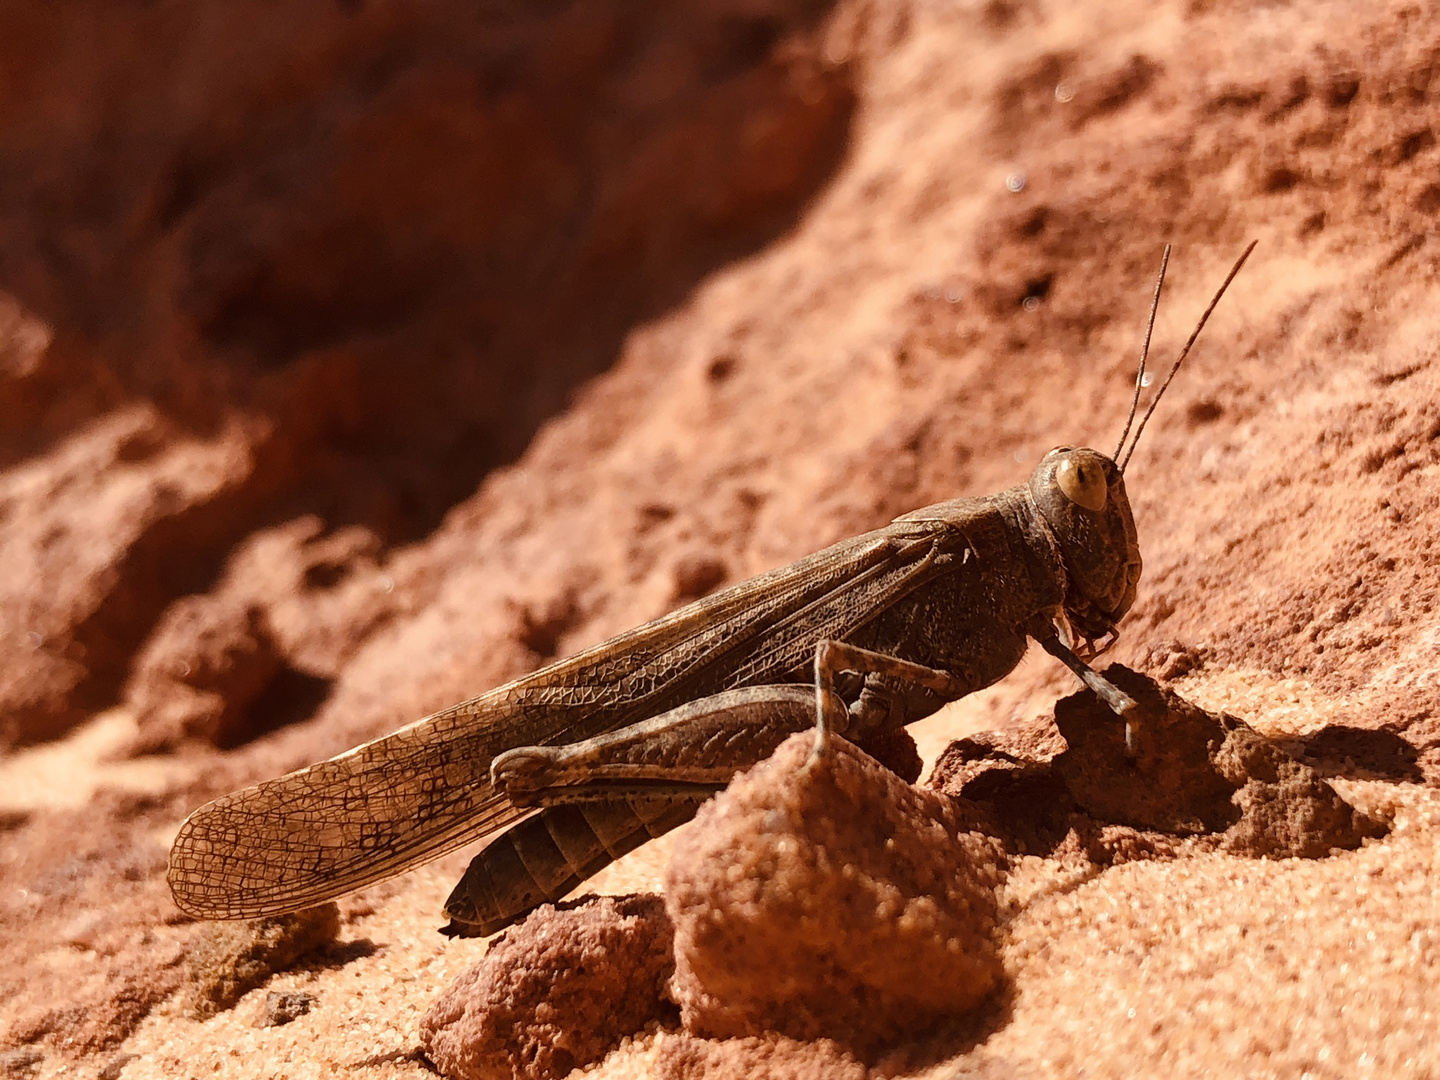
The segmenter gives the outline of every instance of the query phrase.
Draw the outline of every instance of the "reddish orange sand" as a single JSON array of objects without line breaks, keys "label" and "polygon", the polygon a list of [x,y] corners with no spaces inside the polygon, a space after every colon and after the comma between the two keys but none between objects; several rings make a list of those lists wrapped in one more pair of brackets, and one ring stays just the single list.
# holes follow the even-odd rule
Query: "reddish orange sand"
[{"label": "reddish orange sand", "polygon": [[[926,502],[1017,484],[1055,443],[1114,446],[1162,243],[1176,244],[1154,352],[1172,356],[1227,267],[1251,237],[1261,241],[1148,430],[1127,476],[1147,569],[1115,657],[1312,754],[1347,800],[1395,823],[1388,837],[1327,859],[1262,861],[1215,853],[1087,870],[1030,857],[1007,880],[1006,1013],[987,1036],[890,1062],[889,1071],[926,1076],[1427,1076],[1437,1071],[1440,646],[1440,374],[1434,219],[1440,208],[1440,22],[1416,4],[1061,3],[1055,0],[924,3],[580,5],[539,13],[464,14],[404,1],[110,5],[67,2],[61,16],[11,4],[0,13],[0,499],[0,1065],[19,1076],[228,1077],[415,1076],[418,1017],[485,945],[434,933],[465,852],[342,902],[342,939],[373,943],[275,977],[267,989],[310,991],[317,1006],[285,1027],[258,1028],[265,989],[204,1023],[184,1011],[184,955],[201,931],[168,903],[165,851],[184,814],[209,797],[329,754]],[[592,1075],[789,1075],[849,1068],[832,1047],[678,1046],[665,1032],[632,1040]],[[1044,655],[915,730],[928,762],[954,737],[1042,716],[1073,680]],[[661,840],[594,879],[602,893],[656,888],[667,863]]]}]

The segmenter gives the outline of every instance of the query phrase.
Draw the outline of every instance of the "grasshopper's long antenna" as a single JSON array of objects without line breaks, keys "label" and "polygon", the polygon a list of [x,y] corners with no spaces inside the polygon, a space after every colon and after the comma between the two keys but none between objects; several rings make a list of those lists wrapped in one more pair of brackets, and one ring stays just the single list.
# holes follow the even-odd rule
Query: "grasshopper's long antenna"
[{"label": "grasshopper's long antenna", "polygon": [[1259,241],[1252,241],[1236,262],[1201,317],[1192,333],[1151,401],[1138,426],[1123,461],[1118,461],[1119,469],[1123,473],[1156,406],[1192,347],[1216,306]]},{"label": "grasshopper's long antenna", "polygon": [[1131,404],[1125,426],[1112,459],[1117,461],[1124,446],[1134,420],[1144,379],[1150,343],[1172,246],[1167,243],[1164,249],[1161,266],[1155,288],[1140,357]]}]

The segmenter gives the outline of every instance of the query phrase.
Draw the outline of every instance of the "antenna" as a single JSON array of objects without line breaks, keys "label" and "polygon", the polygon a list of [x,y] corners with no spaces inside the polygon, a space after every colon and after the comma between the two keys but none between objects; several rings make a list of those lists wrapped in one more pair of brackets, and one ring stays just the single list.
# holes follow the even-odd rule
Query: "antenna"
[{"label": "antenna", "polygon": [[1206,309],[1166,377],[1152,399],[1135,432],[1134,438],[1125,454],[1124,460],[1118,462],[1120,471],[1123,473],[1156,406],[1192,347],[1219,301],[1259,241],[1252,241],[1236,262]]},{"label": "antenna", "polygon": [[1128,436],[1134,419],[1144,379],[1151,338],[1172,246],[1167,242],[1164,249],[1161,266],[1157,280],[1142,347],[1132,401],[1127,419],[1112,460],[1117,460]]}]

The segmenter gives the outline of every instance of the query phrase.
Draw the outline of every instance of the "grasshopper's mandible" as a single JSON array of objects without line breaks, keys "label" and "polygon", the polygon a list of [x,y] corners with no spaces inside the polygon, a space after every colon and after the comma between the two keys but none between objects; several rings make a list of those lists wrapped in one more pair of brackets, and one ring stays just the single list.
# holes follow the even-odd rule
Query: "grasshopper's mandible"
[{"label": "grasshopper's mandible", "polygon": [[1157,281],[1129,418],[1114,456],[1061,446],[1045,455],[1026,483],[989,497],[956,499],[907,514],[888,525],[708,597],[627,633],[327,761],[215,800],[194,812],[183,825],[170,855],[169,882],[177,905],[203,919],[253,918],[297,910],[406,870],[466,844],[489,838],[446,903],[447,933],[469,936],[496,932],[539,904],[558,899],[612,860],[691,817],[699,803],[794,732],[816,726],[819,749],[833,731],[863,746],[1009,674],[1033,638],[1071,669],[1122,718],[1134,703],[1085,663],[1111,643],[1135,596],[1142,563],[1122,472],[1156,403],[1251,249],[1250,244],[1215,295],[1127,445],[1165,271]]}]

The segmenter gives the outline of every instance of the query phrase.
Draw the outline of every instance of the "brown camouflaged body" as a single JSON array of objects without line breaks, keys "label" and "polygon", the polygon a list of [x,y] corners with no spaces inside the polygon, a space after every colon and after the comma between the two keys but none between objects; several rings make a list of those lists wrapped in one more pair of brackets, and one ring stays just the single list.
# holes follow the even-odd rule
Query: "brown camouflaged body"
[{"label": "brown camouflaged body", "polygon": [[[569,744],[610,732],[743,688],[802,683],[811,679],[817,644],[832,639],[951,673],[960,692],[944,694],[873,674],[836,686],[850,712],[849,736],[865,746],[1010,673],[1025,652],[1027,631],[1096,607],[1083,587],[1099,565],[1102,585],[1123,579],[1135,531],[1118,469],[1110,473],[1113,496],[1102,510],[1068,513],[1050,498],[1057,452],[1050,452],[1027,484],[992,496],[942,502],[682,608],[677,612],[326,762],[219,799],[196,812],[183,826],[171,855],[170,883],[178,904],[195,915],[213,918],[257,917],[297,909],[402,871],[469,842],[491,837],[447,902],[448,934],[493,933],[537,905],[560,897],[615,858],[690,818],[707,791],[665,790],[547,807],[534,817],[493,784],[489,765],[497,754],[518,747]],[[813,722],[804,695],[781,695],[754,723],[768,731],[733,759],[735,771],[767,755],[788,734]],[[1072,580],[1063,557],[1086,556],[1087,579]],[[1116,558],[1111,540],[1118,535],[1129,547]],[[1084,545],[1104,540],[1095,554]]]}]

